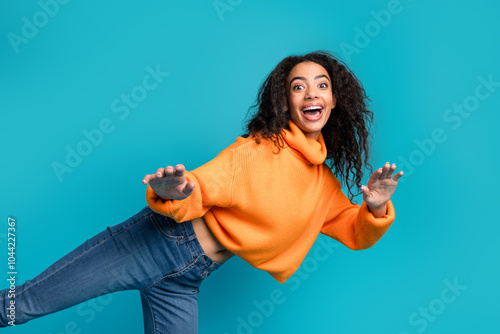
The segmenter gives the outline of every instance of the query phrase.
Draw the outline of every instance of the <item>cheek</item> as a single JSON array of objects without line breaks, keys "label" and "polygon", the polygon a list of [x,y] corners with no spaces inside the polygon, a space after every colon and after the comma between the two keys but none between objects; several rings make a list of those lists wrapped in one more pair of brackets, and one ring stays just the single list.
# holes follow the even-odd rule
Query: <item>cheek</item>
[{"label": "cheek", "polygon": [[333,98],[334,97],[330,94],[328,94],[324,97],[326,102],[327,101],[328,101],[327,103],[332,106],[334,105]]},{"label": "cheek", "polygon": [[325,116],[326,116],[325,118],[328,122],[328,118],[329,120],[331,115],[332,117],[332,110],[330,108],[326,111],[325,112]]},{"label": "cheek", "polygon": [[292,119],[298,119],[299,116],[299,112],[295,109],[290,109],[289,112]]},{"label": "cheek", "polygon": [[298,101],[299,99],[296,95],[295,93],[294,95],[293,95],[288,99],[289,103],[289,107],[292,109],[296,109],[298,105]]}]

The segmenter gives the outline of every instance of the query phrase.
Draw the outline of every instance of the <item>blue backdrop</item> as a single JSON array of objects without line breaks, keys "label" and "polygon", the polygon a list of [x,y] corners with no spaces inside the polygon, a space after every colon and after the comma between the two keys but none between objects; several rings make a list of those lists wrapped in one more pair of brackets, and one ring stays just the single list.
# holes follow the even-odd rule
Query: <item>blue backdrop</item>
[{"label": "blue backdrop", "polygon": [[[499,162],[494,146],[500,96],[499,5],[487,0],[463,1],[386,0],[366,1],[266,1],[260,0],[101,2],[40,0],[2,3],[0,11],[1,204],[0,261],[6,279],[8,270],[7,230],[9,218],[15,219],[17,282],[30,279],[91,236],[130,217],[146,205],[142,176],[161,166],[183,163],[189,171],[213,158],[240,134],[248,107],[254,103],[258,87],[279,61],[288,55],[322,49],[333,51],[340,55],[361,80],[371,100],[374,113],[372,164],[376,169],[389,160],[405,172],[392,199],[396,209],[396,220],[382,240],[369,250],[355,252],[321,235],[291,283],[283,285],[235,257],[203,283],[199,297],[200,333],[382,333],[386,334],[499,332],[499,222],[495,215]],[[142,313],[138,291],[126,291],[102,297],[8,330],[4,333],[142,333]]]}]

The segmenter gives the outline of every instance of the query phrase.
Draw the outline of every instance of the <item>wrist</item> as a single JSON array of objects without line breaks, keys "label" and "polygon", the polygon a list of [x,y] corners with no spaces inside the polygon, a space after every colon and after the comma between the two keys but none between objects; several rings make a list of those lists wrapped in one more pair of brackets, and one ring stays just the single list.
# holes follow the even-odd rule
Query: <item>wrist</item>
[{"label": "wrist", "polygon": [[379,218],[380,218],[386,215],[387,213],[387,202],[382,205],[380,205],[375,207],[368,205],[367,204],[368,209],[373,215],[374,217]]}]

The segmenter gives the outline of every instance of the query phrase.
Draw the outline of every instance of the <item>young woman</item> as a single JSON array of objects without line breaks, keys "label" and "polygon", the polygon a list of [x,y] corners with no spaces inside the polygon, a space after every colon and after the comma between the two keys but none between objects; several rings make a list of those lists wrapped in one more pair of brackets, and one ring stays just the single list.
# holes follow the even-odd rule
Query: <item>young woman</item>
[{"label": "young woman", "polygon": [[[257,99],[257,111],[248,122],[248,131],[209,162],[192,171],[186,171],[183,165],[168,166],[144,177],[143,184],[148,184],[146,196],[149,205],[131,218],[96,235],[62,258],[33,279],[17,287],[15,297],[9,297],[7,288],[0,295],[0,326],[7,327],[12,320],[8,307],[13,299],[16,306],[15,321],[16,325],[72,306],[107,293],[132,289],[140,290],[146,333],[197,333],[197,296],[201,282],[232,256],[237,255],[258,269],[264,270],[283,284],[297,269],[320,232],[356,250],[369,248],[381,238],[395,219],[395,211],[390,199],[403,172],[393,175],[396,166],[388,163],[374,172],[366,185],[361,185],[364,163],[368,168],[368,123],[374,117],[365,104],[366,94],[355,75],[330,52],[319,51],[300,56],[290,56],[281,61],[261,86]],[[353,184],[363,192],[362,206],[351,203]],[[342,192],[338,177],[348,185],[351,201]]]}]

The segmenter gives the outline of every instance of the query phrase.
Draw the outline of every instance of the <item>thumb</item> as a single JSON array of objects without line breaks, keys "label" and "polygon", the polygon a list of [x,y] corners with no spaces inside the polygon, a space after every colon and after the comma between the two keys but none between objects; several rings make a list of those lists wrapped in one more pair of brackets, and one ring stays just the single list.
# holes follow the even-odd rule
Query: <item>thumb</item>
[{"label": "thumb", "polygon": [[367,186],[363,185],[361,185],[361,189],[364,196],[368,196],[370,194],[369,189]]},{"label": "thumb", "polygon": [[183,190],[183,192],[186,196],[190,196],[194,190],[196,183],[191,181],[192,182],[187,182]]}]

